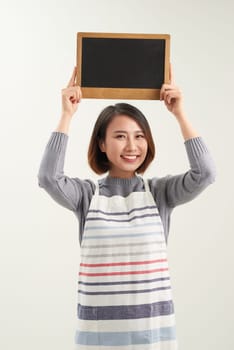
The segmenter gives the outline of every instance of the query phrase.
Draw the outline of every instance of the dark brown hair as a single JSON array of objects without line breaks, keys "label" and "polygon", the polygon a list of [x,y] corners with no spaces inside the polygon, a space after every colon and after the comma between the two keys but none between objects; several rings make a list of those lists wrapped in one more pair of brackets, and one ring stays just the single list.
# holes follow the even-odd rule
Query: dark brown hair
[{"label": "dark brown hair", "polygon": [[98,174],[102,174],[106,172],[110,169],[110,165],[107,157],[105,153],[101,151],[99,146],[100,142],[105,140],[107,127],[114,117],[118,115],[126,115],[130,117],[136,121],[140,126],[144,132],[148,147],[147,153],[144,161],[136,171],[141,174],[145,171],[154,158],[155,154],[155,147],[151,132],[151,130],[147,120],[141,111],[135,107],[129,104],[125,103],[116,103],[118,104],[108,106],[102,110],[97,119],[93,130],[89,145],[88,152],[88,162],[93,171]]}]

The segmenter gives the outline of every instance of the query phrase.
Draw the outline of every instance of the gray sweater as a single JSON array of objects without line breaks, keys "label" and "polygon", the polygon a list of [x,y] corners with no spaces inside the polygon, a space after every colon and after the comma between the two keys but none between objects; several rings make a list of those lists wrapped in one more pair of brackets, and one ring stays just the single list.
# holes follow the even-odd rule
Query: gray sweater
[{"label": "gray sweater", "polygon": [[[216,173],[216,168],[212,157],[203,139],[200,136],[184,141],[184,143],[190,165],[190,169],[184,173],[176,175],[169,175],[162,177],[155,177],[148,179],[151,192],[156,202],[164,228],[165,238],[167,243],[169,233],[171,212],[176,206],[190,201],[203,191],[207,186],[215,181]],[[79,243],[81,244],[86,215],[93,195],[95,190],[95,182],[89,179],[72,178],[64,174],[64,164],[68,138],[67,134],[54,131],[51,135],[44,152],[41,162],[38,175],[38,183],[57,203],[74,212],[79,222]],[[105,196],[120,195],[124,197],[134,191],[144,191],[144,183],[142,177],[135,175],[134,177],[125,179],[109,177],[108,175],[98,180],[100,188],[100,194]]]}]

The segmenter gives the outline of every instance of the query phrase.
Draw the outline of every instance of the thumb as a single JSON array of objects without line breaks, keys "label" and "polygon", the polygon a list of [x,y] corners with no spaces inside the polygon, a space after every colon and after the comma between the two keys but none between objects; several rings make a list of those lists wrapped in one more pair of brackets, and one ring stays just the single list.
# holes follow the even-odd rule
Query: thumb
[{"label": "thumb", "polygon": [[75,66],[73,70],[72,76],[71,77],[68,83],[67,87],[70,87],[75,86],[76,80],[77,70],[77,66]]}]

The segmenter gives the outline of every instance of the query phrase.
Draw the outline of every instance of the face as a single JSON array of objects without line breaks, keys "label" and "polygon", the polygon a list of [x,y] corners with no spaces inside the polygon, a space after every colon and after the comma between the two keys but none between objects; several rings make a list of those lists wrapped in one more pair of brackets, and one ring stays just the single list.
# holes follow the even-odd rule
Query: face
[{"label": "face", "polygon": [[128,116],[124,115],[119,115],[114,117],[107,127],[105,140],[100,145],[101,152],[105,152],[111,166],[110,165],[109,176],[116,177],[129,178],[135,175],[136,170],[143,162],[146,156],[148,147],[146,138],[142,129],[136,121]]}]

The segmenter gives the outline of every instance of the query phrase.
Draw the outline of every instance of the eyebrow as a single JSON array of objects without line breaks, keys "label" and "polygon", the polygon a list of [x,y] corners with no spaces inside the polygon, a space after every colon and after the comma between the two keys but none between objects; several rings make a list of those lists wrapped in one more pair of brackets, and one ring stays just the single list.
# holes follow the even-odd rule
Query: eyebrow
[{"label": "eyebrow", "polygon": [[[127,131],[123,130],[118,130],[114,131],[114,133],[127,133]],[[145,133],[141,130],[136,130],[135,133],[140,133],[138,132],[143,133]]]}]

